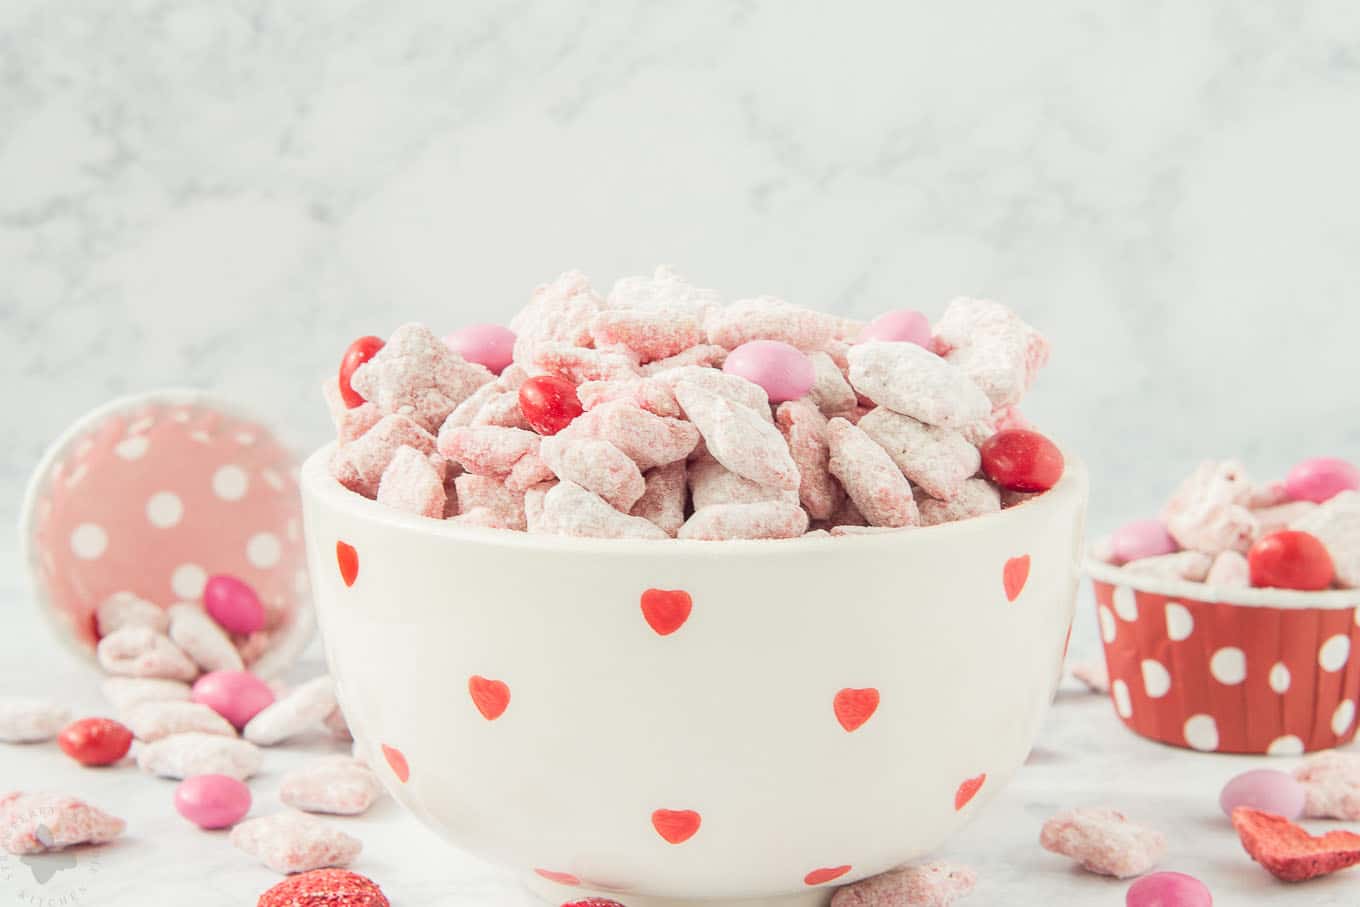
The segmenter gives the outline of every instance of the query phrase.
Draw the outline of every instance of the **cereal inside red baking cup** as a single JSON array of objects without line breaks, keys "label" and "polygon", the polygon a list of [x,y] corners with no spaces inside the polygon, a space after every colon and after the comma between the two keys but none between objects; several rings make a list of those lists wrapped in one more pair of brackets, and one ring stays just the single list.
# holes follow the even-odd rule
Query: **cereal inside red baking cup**
[{"label": "cereal inside red baking cup", "polygon": [[1198,751],[1291,756],[1347,744],[1356,736],[1360,683],[1360,589],[1317,592],[1266,589],[1222,588],[1155,577],[1140,577],[1093,560],[1086,567],[1093,578],[1099,625],[1110,678],[1110,694],[1116,713],[1129,729],[1154,740]]}]

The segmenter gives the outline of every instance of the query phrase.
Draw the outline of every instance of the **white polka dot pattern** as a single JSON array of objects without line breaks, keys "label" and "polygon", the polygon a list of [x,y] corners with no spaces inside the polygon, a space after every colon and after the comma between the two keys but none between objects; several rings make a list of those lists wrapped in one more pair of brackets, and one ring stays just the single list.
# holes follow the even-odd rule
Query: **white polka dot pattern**
[{"label": "white polka dot pattern", "polygon": [[1269,685],[1272,690],[1278,694],[1284,694],[1289,690],[1291,682],[1291,675],[1287,666],[1281,662],[1277,662],[1272,667],[1269,674]]},{"label": "white polka dot pattern", "polygon": [[1103,641],[1107,644],[1113,643],[1117,635],[1117,624],[1114,616],[1110,609],[1104,606],[1100,606],[1098,613],[1101,632]]},{"label": "white polka dot pattern", "polygon": [[1350,652],[1350,641],[1348,637],[1343,635],[1336,635],[1329,638],[1324,642],[1319,651],[1318,661],[1321,668],[1326,671],[1333,672],[1341,670],[1347,662]]},{"label": "white polka dot pattern", "polygon": [[1274,756],[1297,756],[1303,754],[1305,748],[1302,740],[1294,735],[1287,735],[1278,738],[1271,742],[1267,749],[1267,754]]},{"label": "white polka dot pattern", "polygon": [[1125,719],[1131,718],[1133,713],[1130,694],[1127,684],[1121,680],[1114,680],[1111,686],[1111,692],[1118,714]]},{"label": "white polka dot pattern", "polygon": [[1121,586],[1114,589],[1112,597],[1115,613],[1122,619],[1129,622],[1135,622],[1138,617],[1138,612],[1135,593],[1133,589]]},{"label": "white polka dot pattern", "polygon": [[1219,736],[1217,724],[1212,716],[1205,714],[1198,714],[1190,717],[1185,723],[1183,731],[1186,743],[1194,749],[1207,752],[1216,750],[1219,745]]},{"label": "white polka dot pattern", "polygon": [[1175,602],[1168,602],[1165,606],[1165,615],[1168,637],[1174,641],[1183,641],[1191,636],[1194,630],[1194,620],[1189,610],[1182,604]]},{"label": "white polka dot pattern", "polygon": [[1141,662],[1141,671],[1145,693],[1150,698],[1157,699],[1166,695],[1171,687],[1171,677],[1166,667],[1156,660],[1146,659]]},{"label": "white polka dot pattern", "polygon": [[1224,647],[1217,650],[1210,659],[1210,671],[1216,680],[1225,685],[1234,685],[1241,684],[1247,677],[1247,665],[1245,653],[1239,648],[1233,647]]},{"label": "white polka dot pattern", "polygon": [[71,535],[70,542],[71,549],[76,556],[84,560],[92,560],[97,559],[103,555],[108,545],[108,534],[102,527],[93,523],[83,523],[76,527]]},{"label": "white polka dot pattern", "polygon": [[148,520],[153,526],[163,529],[172,528],[180,523],[183,517],[184,509],[182,499],[173,492],[163,491],[154,494],[148,499],[146,507],[146,515]]},{"label": "white polka dot pattern", "polygon": [[241,467],[229,464],[221,467],[213,474],[212,483],[213,490],[217,497],[227,501],[237,501],[243,498],[248,491],[249,481],[247,474]]}]

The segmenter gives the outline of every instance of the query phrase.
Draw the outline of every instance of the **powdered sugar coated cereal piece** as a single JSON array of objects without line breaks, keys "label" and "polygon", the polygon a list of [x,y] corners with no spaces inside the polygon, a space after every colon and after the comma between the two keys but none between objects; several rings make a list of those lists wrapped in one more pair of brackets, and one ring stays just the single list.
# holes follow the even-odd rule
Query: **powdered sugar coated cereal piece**
[{"label": "powdered sugar coated cereal piece", "polygon": [[122,677],[109,677],[103,682],[101,689],[105,697],[119,713],[123,713],[144,702],[159,701],[186,701],[190,699],[191,689],[188,683],[177,680],[154,678]]},{"label": "powdered sugar coated cereal piece", "polygon": [[542,512],[538,521],[538,532],[570,536],[602,538],[668,539],[667,533],[646,519],[621,513],[598,496],[570,481],[561,481],[544,495]]},{"label": "powdered sugar coated cereal piece", "polygon": [[240,671],[244,669],[243,660],[228,634],[207,614],[199,606],[187,603],[180,603],[169,607],[170,625],[169,638],[204,671]]},{"label": "powdered sugar coated cereal piece", "polygon": [[262,754],[254,744],[238,738],[200,732],[185,732],[163,737],[140,748],[136,757],[138,766],[143,771],[162,778],[181,779],[206,774],[218,774],[245,780],[259,772],[262,762]]},{"label": "powdered sugar coated cereal piece", "polygon": [[1045,821],[1039,842],[1047,850],[1077,860],[1087,871],[1119,878],[1129,878],[1149,872],[1165,854],[1166,840],[1160,832],[1138,825],[1116,810],[1105,808],[1082,808],[1061,812]]},{"label": "powdered sugar coated cereal piece", "polygon": [[338,448],[332,458],[330,468],[332,476],[348,489],[371,499],[375,496],[383,473],[397,451],[404,446],[414,448],[425,454],[434,453],[436,445],[435,437],[405,415],[388,415],[359,439]]},{"label": "powdered sugar coated cereal piece", "polygon": [[520,531],[514,526],[502,515],[484,506],[477,506],[465,510],[454,516],[446,519],[450,523],[465,527],[500,530]]},{"label": "powdered sugar coated cereal piece", "polygon": [[724,347],[712,344],[699,344],[670,357],[647,363],[640,367],[640,371],[643,376],[654,376],[673,369],[694,366],[713,369],[720,369],[724,363],[728,352]]},{"label": "powdered sugar coated cereal piece", "polygon": [[525,365],[529,370],[538,374],[554,375],[575,383],[597,380],[614,380],[637,376],[639,372],[636,358],[631,354],[618,349],[602,350],[577,347],[557,342],[548,341],[537,344]]},{"label": "powdered sugar coated cereal piece", "polygon": [[483,366],[465,361],[423,325],[411,323],[399,327],[375,355],[356,369],[351,378],[351,385],[365,400],[374,403],[383,413],[407,415],[423,429],[432,432],[439,428],[454,408],[483,385],[494,380],[495,376]]},{"label": "powdered sugar coated cereal piece", "polygon": [[242,822],[234,827],[229,837],[233,845],[277,872],[288,874],[329,867],[345,866],[352,862],[362,849],[361,842],[332,825],[296,812],[286,811]]},{"label": "powdered sugar coated cereal piece", "polygon": [[686,382],[698,386],[711,393],[728,401],[749,408],[767,421],[772,421],[771,407],[767,393],[763,387],[740,376],[713,369],[691,366],[656,374],[655,381],[674,390],[679,383]]},{"label": "powdered sugar coated cereal piece", "polygon": [[1176,553],[1139,559],[1124,565],[1123,569],[1132,573],[1171,579],[1178,579],[1194,582],[1202,582],[1207,576],[1213,562],[1213,557],[1198,551],[1181,551]]},{"label": "powdered sugar coated cereal piece", "polygon": [[555,479],[556,477],[553,471],[543,459],[540,454],[531,452],[519,459],[504,480],[505,489],[514,492],[522,492],[533,486]]},{"label": "powdered sugar coated cereal piece", "polygon": [[15,792],[0,798],[0,847],[14,855],[29,855],[54,851],[81,844],[103,844],[118,838],[126,828],[125,821],[74,797],[50,793],[29,794]]},{"label": "powdered sugar coated cereal piece", "polygon": [[701,319],[707,311],[721,302],[721,297],[715,290],[694,287],[668,265],[657,266],[652,276],[632,276],[618,279],[609,293],[608,304],[611,309],[631,309],[649,311],[674,311],[690,313]]},{"label": "powdered sugar coated cereal piece", "polygon": [[1246,587],[1250,585],[1250,572],[1248,562],[1245,556],[1239,552],[1231,549],[1219,553],[1214,559],[1204,581],[1207,585],[1223,587]]},{"label": "powdered sugar coated cereal piece", "polygon": [[979,451],[955,430],[925,423],[882,407],[877,407],[859,420],[858,427],[884,449],[903,474],[920,487],[931,497],[941,501],[950,501],[962,493],[966,480],[978,472],[981,462]]},{"label": "powdered sugar coated cereal piece", "polygon": [[636,464],[622,451],[608,441],[589,439],[575,439],[553,436],[543,439],[539,454],[558,478],[571,481],[602,498],[618,510],[628,512],[645,492],[645,481]]},{"label": "powdered sugar coated cereal piece", "polygon": [[945,356],[976,384],[998,408],[1018,403],[1049,358],[1049,345],[1046,339],[1026,323],[1010,308],[989,300],[960,298],[951,301],[934,329],[936,338],[951,348]]},{"label": "powdered sugar coated cereal piece", "polygon": [[790,304],[776,297],[763,296],[736,301],[724,307],[709,310],[704,325],[710,343],[732,350],[752,340],[779,340],[805,351],[820,349],[835,337],[839,325],[836,317]]},{"label": "powdered sugar coated cereal piece", "polygon": [[910,484],[888,454],[863,431],[842,418],[835,418],[828,422],[827,437],[830,451],[829,470],[840,481],[846,492],[871,526],[897,527],[918,525],[919,515]]},{"label": "powdered sugar coated cereal piece", "polygon": [[339,388],[338,376],[331,376],[323,383],[323,392],[336,432],[338,441],[342,444],[355,440],[373,427],[383,416],[382,412],[374,403],[366,402],[355,408],[349,408],[345,403]]},{"label": "powdered sugar coated cereal piece", "polygon": [[501,390],[498,381],[484,384],[452,410],[440,428],[442,431],[457,427],[464,427],[473,425],[477,417],[485,406],[494,398],[498,397],[506,392]]},{"label": "powdered sugar coated cereal piece", "polygon": [[959,492],[950,501],[942,501],[927,496],[917,500],[923,526],[932,526],[1001,511],[1001,500],[999,491],[985,479],[969,478],[963,482]]},{"label": "powdered sugar coated cereal piece", "polygon": [[[526,489],[524,497],[524,506],[527,532],[538,532],[542,531],[539,527],[546,494],[558,483],[554,480],[537,484]],[[639,506],[643,503],[639,501]]]},{"label": "powdered sugar coated cereal piece", "polygon": [[343,742],[353,742],[353,736],[346,719],[341,708],[338,706],[325,717],[323,723],[333,739]]},{"label": "powdered sugar coated cereal piece", "polygon": [[455,486],[460,507],[459,517],[462,524],[475,521],[460,519],[476,510],[485,509],[495,518],[489,523],[476,521],[478,525],[489,525],[495,528],[504,528],[522,530],[526,528],[524,509],[524,493],[515,491],[502,481],[488,476],[466,474],[455,478]]},{"label": "powdered sugar coated cereal piece", "polygon": [[1261,507],[1252,508],[1251,512],[1256,521],[1258,538],[1289,527],[1294,523],[1315,510],[1319,505],[1309,501],[1294,501]]},{"label": "powdered sugar coated cereal piece", "polygon": [[797,504],[784,501],[764,501],[753,503],[711,505],[695,511],[678,532],[678,538],[701,540],[753,539],[782,539],[799,537],[808,527],[808,515]]},{"label": "powdered sugar coated cereal piece", "polygon": [[71,710],[64,706],[45,700],[34,698],[5,696],[0,698],[0,742],[11,743],[28,743],[45,741],[56,736],[71,719]]},{"label": "powdered sugar coated cereal piece", "polygon": [[983,392],[963,372],[947,361],[913,343],[876,341],[853,346],[849,352],[849,380],[854,389],[881,406],[931,425],[959,428],[986,418],[991,412],[991,403]]},{"label": "powdered sugar coated cereal piece", "polygon": [[1073,678],[1084,685],[1093,692],[1108,693],[1110,686],[1110,680],[1106,663],[1102,660],[1077,663],[1071,666],[1070,671]]},{"label": "powdered sugar coated cereal piece", "polygon": [[521,409],[517,392],[506,391],[493,394],[484,404],[473,417],[471,425],[486,425],[515,428],[530,430],[531,428]]},{"label": "powdered sugar coated cereal piece", "polygon": [[591,343],[590,325],[593,318],[603,307],[603,301],[582,272],[573,270],[563,273],[552,282],[540,285],[534,289],[529,305],[514,316],[509,323],[510,329],[516,333],[514,352],[515,363],[523,365],[530,360],[534,347],[543,342],[559,342],[572,346],[584,347]]},{"label": "powdered sugar coated cereal piece", "polygon": [[680,418],[684,415],[675,399],[672,387],[665,383],[651,378],[631,378],[609,381],[598,381],[586,382],[576,389],[584,410],[590,411],[608,402],[621,401],[637,406],[650,413],[669,418]]},{"label": "powdered sugar coated cereal piece", "polygon": [[1253,486],[1246,502],[1247,506],[1254,510],[1273,507],[1287,503],[1291,501],[1286,483],[1282,480],[1279,480]]},{"label": "powdered sugar coated cereal piece", "polygon": [[800,483],[800,476],[782,435],[774,426],[748,407],[734,403],[694,383],[680,380],[675,387],[677,399],[705,442],[709,454],[728,469],[760,485],[766,485],[785,490],[796,490]]},{"label": "powdered sugar coated cereal piece", "polygon": [[144,702],[134,707],[123,716],[124,722],[138,740],[151,743],[173,735],[195,732],[230,737],[236,737],[235,728],[224,718],[208,706],[192,702],[168,701]]},{"label": "powdered sugar coated cereal piece", "polygon": [[109,673],[129,677],[170,679],[184,681],[192,680],[200,673],[193,660],[165,635],[147,627],[129,626],[102,638],[96,650],[98,660],[102,668]]},{"label": "powdered sugar coated cereal piece", "polygon": [[1171,535],[1182,548],[1197,550],[1212,555],[1229,548],[1246,552],[1256,535],[1256,520],[1246,506],[1251,497],[1252,489],[1244,467],[1235,461],[1205,461],[1181,483],[1163,510],[1161,517]]},{"label": "powdered sugar coated cereal piece", "polygon": [[937,862],[898,868],[838,889],[832,897],[831,907],[948,907],[972,892],[976,884],[975,873],[966,867]]},{"label": "powdered sugar coated cereal piece", "polygon": [[590,324],[592,336],[597,347],[623,346],[629,348],[643,363],[674,356],[701,343],[704,338],[703,326],[694,312],[676,308],[665,308],[650,310],[631,308],[605,310],[595,315]]},{"label": "powdered sugar coated cereal piece", "polygon": [[446,503],[446,494],[442,478],[430,463],[428,457],[411,447],[402,447],[395,455],[382,475],[376,497],[377,502],[401,511],[442,520]]},{"label": "powdered sugar coated cereal piece", "polygon": [[497,426],[458,426],[440,430],[438,441],[438,451],[474,475],[503,477],[511,471],[517,461],[525,455],[538,450],[540,439],[533,431]]},{"label": "powdered sugar coated cereal piece", "polygon": [[657,416],[625,401],[615,401],[601,405],[577,418],[556,436],[572,439],[590,438],[609,441],[625,453],[644,471],[681,460],[689,456],[699,442],[701,432],[693,425],[684,421]]},{"label": "powdered sugar coated cereal piece", "polygon": [[851,498],[847,494],[837,509],[827,521],[829,529],[841,526],[867,526],[868,522]]},{"label": "powdered sugar coated cereal piece", "polygon": [[827,352],[818,350],[808,354],[815,368],[814,383],[809,393],[810,399],[826,417],[842,416],[854,410],[857,404],[857,396],[845,378],[841,369]]},{"label": "powdered sugar coated cereal piece", "polygon": [[826,434],[827,420],[822,411],[809,399],[780,403],[776,415],[776,423],[784,437],[800,477],[799,498],[811,519],[824,520],[830,518],[842,500],[844,492],[829,470],[829,447]]},{"label": "powdered sugar coated cereal piece", "polygon": [[96,608],[96,624],[100,637],[106,636],[124,627],[133,626],[147,627],[164,634],[169,626],[169,618],[164,609],[129,592],[116,592]]},{"label": "powdered sugar coated cereal piece", "polygon": [[348,756],[335,756],[312,763],[286,774],[281,783],[280,798],[284,804],[306,812],[346,815],[361,815],[382,795],[382,788],[376,774],[364,764]]},{"label": "powdered sugar coated cereal piece", "polygon": [[718,505],[753,503],[772,501],[796,504],[800,501],[796,491],[761,485],[732,472],[712,458],[701,458],[688,466],[688,477],[692,504],[695,511]]},{"label": "powdered sugar coated cereal piece", "polygon": [[685,521],[687,478],[687,466],[684,460],[667,465],[656,467],[646,473],[644,494],[632,508],[631,515],[649,520],[673,538]]},{"label": "powdered sugar coated cereal piece", "polygon": [[260,746],[270,746],[291,738],[320,725],[337,705],[332,679],[326,674],[301,685],[260,712],[247,723],[241,734],[249,741]]},{"label": "powdered sugar coated cereal piece", "polygon": [[1307,818],[1327,818],[1351,821],[1360,820],[1360,754],[1326,751],[1309,757],[1293,771],[1293,775],[1304,787],[1306,796],[1304,814]]},{"label": "powdered sugar coated cereal piece", "polygon": [[1343,588],[1360,588],[1360,491],[1343,491],[1292,523],[1290,528],[1312,534],[1327,548],[1335,567],[1337,585]]}]

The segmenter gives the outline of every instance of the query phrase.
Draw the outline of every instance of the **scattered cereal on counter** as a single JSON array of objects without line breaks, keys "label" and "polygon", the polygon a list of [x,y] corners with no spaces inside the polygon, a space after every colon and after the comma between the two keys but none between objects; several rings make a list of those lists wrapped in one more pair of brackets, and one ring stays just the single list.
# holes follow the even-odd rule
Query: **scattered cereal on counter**
[{"label": "scattered cereal on counter", "polygon": [[1041,845],[1047,850],[1074,859],[1090,872],[1122,878],[1129,878],[1147,873],[1160,861],[1166,850],[1166,841],[1162,833],[1132,822],[1123,813],[1107,808],[1077,808],[1058,813],[1044,823],[1040,838]]}]

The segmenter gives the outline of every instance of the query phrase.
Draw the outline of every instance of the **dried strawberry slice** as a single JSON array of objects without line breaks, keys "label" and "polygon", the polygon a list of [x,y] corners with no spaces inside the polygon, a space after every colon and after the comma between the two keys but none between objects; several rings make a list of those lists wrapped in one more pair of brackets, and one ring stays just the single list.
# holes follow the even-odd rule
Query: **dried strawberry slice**
[{"label": "dried strawberry slice", "polygon": [[1240,806],[1232,812],[1232,822],[1247,853],[1276,877],[1285,881],[1297,882],[1319,877],[1360,863],[1360,835],[1345,831],[1333,831],[1321,836],[1312,836],[1306,830],[1283,817]]}]

